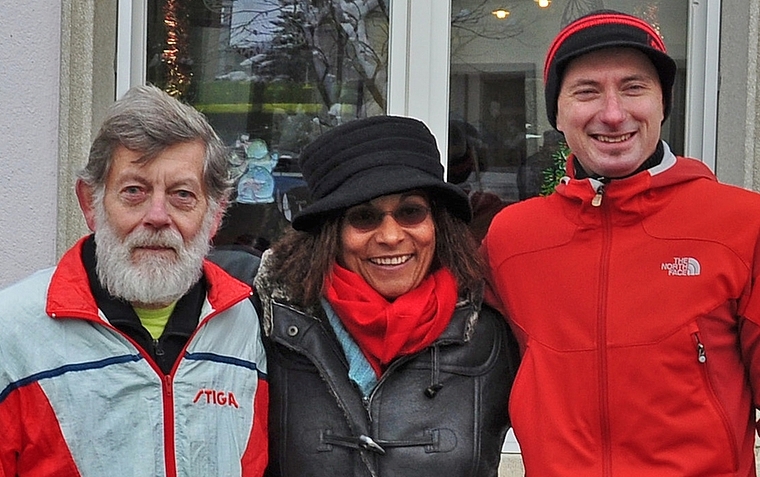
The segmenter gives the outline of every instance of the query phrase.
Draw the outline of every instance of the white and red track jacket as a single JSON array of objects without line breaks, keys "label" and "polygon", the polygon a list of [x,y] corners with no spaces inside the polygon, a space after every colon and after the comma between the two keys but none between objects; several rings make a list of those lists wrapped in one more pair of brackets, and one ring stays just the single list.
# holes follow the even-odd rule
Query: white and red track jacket
[{"label": "white and red track jacket", "polygon": [[267,424],[268,394],[266,359],[260,336],[258,319],[249,298],[250,289],[209,262],[203,263],[208,289],[198,326],[169,375],[165,375],[128,337],[109,324],[93,300],[80,254],[82,240],[65,254],[56,268],[40,272],[0,292],[0,477],[100,476],[261,476],[267,462]]}]

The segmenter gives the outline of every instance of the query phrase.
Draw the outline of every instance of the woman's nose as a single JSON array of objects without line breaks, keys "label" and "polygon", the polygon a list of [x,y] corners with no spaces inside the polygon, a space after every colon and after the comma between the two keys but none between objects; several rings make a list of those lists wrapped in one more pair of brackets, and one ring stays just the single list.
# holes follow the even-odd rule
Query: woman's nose
[{"label": "woman's nose", "polygon": [[379,242],[393,244],[403,240],[404,232],[402,226],[396,221],[392,214],[388,213],[383,216],[382,221],[376,230],[375,237]]}]

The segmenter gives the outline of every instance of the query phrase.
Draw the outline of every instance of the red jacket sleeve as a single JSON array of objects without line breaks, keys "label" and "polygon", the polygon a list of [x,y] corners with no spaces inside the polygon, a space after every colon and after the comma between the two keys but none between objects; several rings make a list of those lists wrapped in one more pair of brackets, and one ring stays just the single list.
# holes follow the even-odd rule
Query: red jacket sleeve
[{"label": "red jacket sleeve", "polygon": [[507,316],[503,303],[500,298],[495,274],[498,273],[492,262],[489,251],[489,248],[494,240],[493,234],[490,232],[484,237],[480,247],[480,252],[486,265],[486,284],[485,288],[484,301],[502,314],[502,316]]},{"label": "red jacket sleeve", "polygon": [[249,441],[242,459],[242,477],[262,477],[268,462],[268,419],[269,395],[268,382],[264,379],[260,377],[254,401],[254,421]]},{"label": "red jacket sleeve", "polygon": [[0,477],[14,477],[18,475],[63,475],[76,477],[80,475],[62,433],[54,412],[40,386],[36,383],[24,386],[10,392],[0,404],[0,427],[1,431],[0,446]]}]

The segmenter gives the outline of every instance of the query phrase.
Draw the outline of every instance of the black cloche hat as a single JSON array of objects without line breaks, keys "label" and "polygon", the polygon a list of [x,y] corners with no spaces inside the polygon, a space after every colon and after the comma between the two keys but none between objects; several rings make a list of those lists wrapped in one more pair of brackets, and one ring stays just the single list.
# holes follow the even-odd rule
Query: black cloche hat
[{"label": "black cloche hat", "polygon": [[471,219],[471,211],[467,195],[458,187],[443,180],[444,170],[440,162],[440,154],[434,137],[424,123],[412,118],[397,116],[375,116],[347,122],[324,133],[306,147],[299,158],[299,165],[309,190],[312,203],[294,217],[292,225],[295,229],[304,231],[316,229],[326,217],[342,213],[346,209],[381,196],[416,189],[426,190],[436,202],[444,207],[453,215],[467,222]]}]

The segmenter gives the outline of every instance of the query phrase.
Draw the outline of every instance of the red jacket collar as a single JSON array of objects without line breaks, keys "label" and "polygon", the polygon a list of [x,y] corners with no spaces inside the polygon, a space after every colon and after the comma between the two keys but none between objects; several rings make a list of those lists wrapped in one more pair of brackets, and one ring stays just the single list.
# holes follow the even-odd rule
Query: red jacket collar
[{"label": "red jacket collar", "polygon": [[[68,317],[74,317],[100,321],[97,305],[90,288],[86,271],[82,259],[82,246],[87,237],[86,235],[64,254],[54,272],[48,290],[46,308],[48,315],[55,318]],[[218,266],[204,259],[203,272],[208,284],[208,293],[207,297],[213,309],[221,312],[251,295],[251,291],[249,286],[231,277]]]}]

